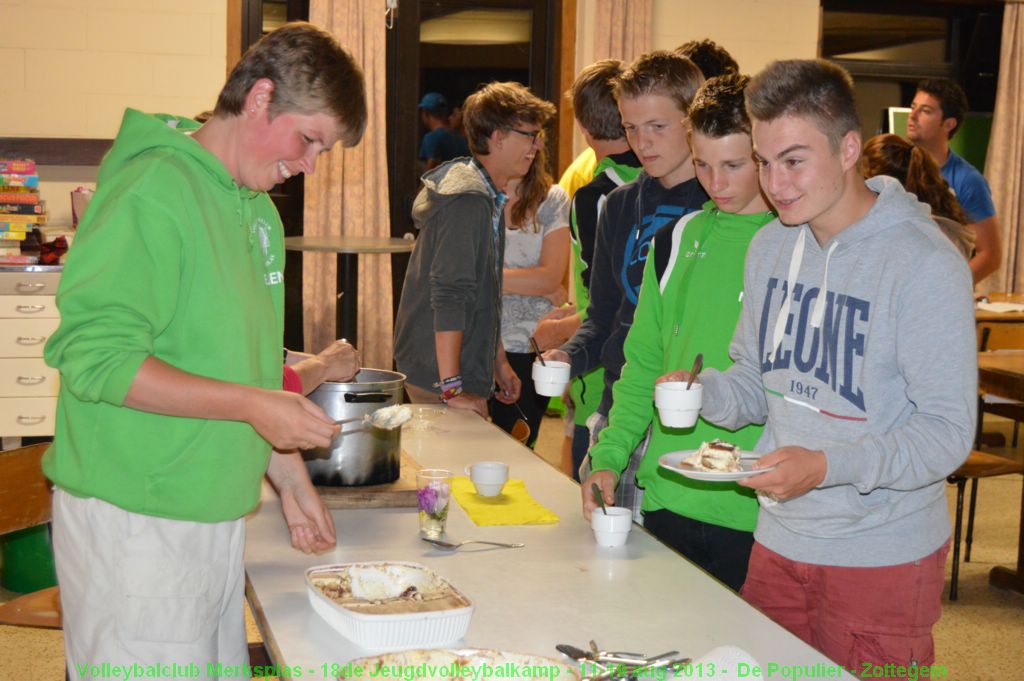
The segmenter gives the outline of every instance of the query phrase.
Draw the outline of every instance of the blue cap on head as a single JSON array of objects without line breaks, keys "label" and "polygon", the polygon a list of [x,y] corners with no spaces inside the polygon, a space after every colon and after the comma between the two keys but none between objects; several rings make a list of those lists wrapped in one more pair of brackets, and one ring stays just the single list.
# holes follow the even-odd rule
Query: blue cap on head
[{"label": "blue cap on head", "polygon": [[436,111],[440,110],[447,111],[448,107],[447,101],[443,95],[437,92],[429,92],[424,95],[419,103],[418,108],[430,111]]}]

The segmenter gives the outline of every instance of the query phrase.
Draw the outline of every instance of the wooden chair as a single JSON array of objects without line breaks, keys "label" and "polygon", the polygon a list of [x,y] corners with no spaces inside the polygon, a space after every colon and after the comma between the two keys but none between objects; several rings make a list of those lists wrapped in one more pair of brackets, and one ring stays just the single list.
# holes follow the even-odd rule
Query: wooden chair
[{"label": "wooden chair", "polygon": [[967,479],[971,481],[971,493],[965,542],[965,553],[964,562],[969,562],[973,533],[978,482],[980,478],[1024,473],[1024,464],[999,456],[974,450],[963,464],[946,479],[957,486],[956,516],[954,530],[952,568],[950,592],[950,601],[956,601],[958,597],[958,582],[960,549],[963,515],[963,503]]},{"label": "wooden chair", "polygon": [[521,419],[517,419],[511,430],[510,435],[517,440],[525,445],[528,441],[531,435],[531,430],[528,423],[525,419],[519,418]]},{"label": "wooden chair", "polygon": [[[50,484],[43,474],[41,468],[41,459],[49,444],[43,443],[0,453],[0,535],[45,524],[51,520],[52,494]],[[0,624],[59,629],[62,625],[58,587],[52,587],[18,597],[0,606]]]}]

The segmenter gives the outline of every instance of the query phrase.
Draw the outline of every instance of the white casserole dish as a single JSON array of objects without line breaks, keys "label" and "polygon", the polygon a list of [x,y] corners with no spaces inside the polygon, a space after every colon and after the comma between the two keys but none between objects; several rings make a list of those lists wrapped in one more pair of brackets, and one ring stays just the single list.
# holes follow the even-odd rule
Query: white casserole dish
[{"label": "white casserole dish", "polygon": [[[361,647],[372,650],[385,651],[432,647],[455,642],[462,638],[468,629],[473,611],[473,604],[446,580],[422,564],[397,561],[383,561],[327,565],[311,568],[305,572],[310,603],[313,609],[337,631]],[[340,581],[347,578],[351,596],[362,601],[349,608],[325,594],[315,583],[336,575]],[[438,609],[417,611],[417,601],[404,596],[411,588],[425,596],[444,596],[453,602]],[[408,604],[410,612],[373,612],[380,605],[381,610],[403,610],[403,604]]]}]

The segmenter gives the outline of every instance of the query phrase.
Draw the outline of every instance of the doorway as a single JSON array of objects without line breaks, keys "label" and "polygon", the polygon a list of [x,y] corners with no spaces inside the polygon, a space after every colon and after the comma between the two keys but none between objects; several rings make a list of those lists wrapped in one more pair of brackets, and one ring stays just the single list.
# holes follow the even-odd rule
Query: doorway
[{"label": "doorway", "polygon": [[[400,0],[387,40],[387,112],[389,185],[392,236],[399,237],[415,231],[411,217],[412,204],[420,186],[419,146],[424,130],[419,121],[418,103],[426,92],[439,92],[451,107],[461,105],[465,98],[483,84],[495,80],[520,82],[540,97],[559,105],[559,68],[558,29],[562,0]],[[394,304],[397,309],[409,255],[393,257]],[[552,125],[548,136],[549,156],[556,165],[554,153],[558,148],[557,125]]]}]

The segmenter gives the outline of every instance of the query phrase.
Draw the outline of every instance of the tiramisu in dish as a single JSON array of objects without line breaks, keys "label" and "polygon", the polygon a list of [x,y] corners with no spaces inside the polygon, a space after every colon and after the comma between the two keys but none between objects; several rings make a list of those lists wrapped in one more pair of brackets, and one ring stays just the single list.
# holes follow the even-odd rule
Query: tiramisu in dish
[{"label": "tiramisu in dish", "polygon": [[737,446],[715,438],[710,442],[703,442],[700,448],[690,457],[681,462],[698,470],[718,472],[737,472],[742,470],[740,463],[740,452]]},{"label": "tiramisu in dish", "polygon": [[311,585],[333,602],[347,610],[369,614],[418,613],[463,608],[470,604],[467,600],[442,579],[429,575],[427,579],[407,579],[410,575],[398,566],[384,564],[377,569],[394,579],[379,579],[376,574],[366,579],[376,568],[316,572],[310,576]]}]

